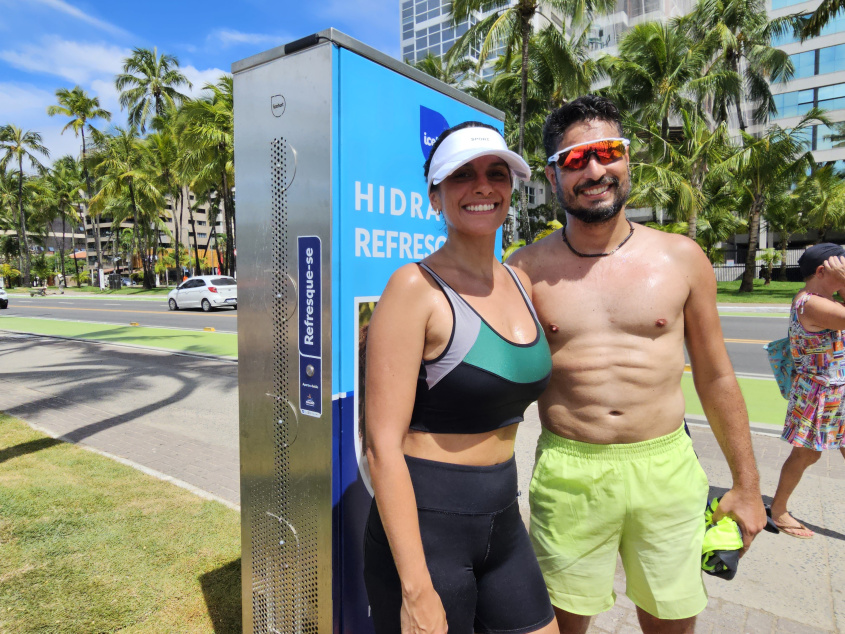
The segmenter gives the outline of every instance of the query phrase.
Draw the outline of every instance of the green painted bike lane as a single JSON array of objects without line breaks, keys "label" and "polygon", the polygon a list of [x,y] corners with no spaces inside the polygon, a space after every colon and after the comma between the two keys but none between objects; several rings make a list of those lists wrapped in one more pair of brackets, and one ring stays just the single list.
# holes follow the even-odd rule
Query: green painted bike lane
[{"label": "green painted bike lane", "polygon": [[[140,327],[34,318],[0,317],[0,330],[146,347],[188,353],[237,358],[237,335],[233,333],[222,333],[146,327]],[[770,380],[739,377],[738,380],[748,407],[750,421],[780,426],[785,418],[786,401],[782,398],[774,381]],[[692,376],[687,372],[682,376],[682,386],[686,402],[686,410],[688,414],[700,416],[704,413],[693,386]]]},{"label": "green painted bike lane", "polygon": [[37,318],[8,317],[0,316],[0,330],[128,345],[188,353],[233,358],[237,358],[237,335],[233,333],[224,333],[161,328],[131,326]]}]

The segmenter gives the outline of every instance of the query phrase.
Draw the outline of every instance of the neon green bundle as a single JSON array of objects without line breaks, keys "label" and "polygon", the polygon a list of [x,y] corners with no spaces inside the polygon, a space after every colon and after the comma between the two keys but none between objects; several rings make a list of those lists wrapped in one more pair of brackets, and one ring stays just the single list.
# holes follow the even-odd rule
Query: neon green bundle
[{"label": "neon green bundle", "polygon": [[702,549],[702,569],[709,574],[729,580],[736,576],[739,560],[740,552],[743,547],[742,533],[736,522],[727,515],[714,524],[712,517],[718,506],[719,498],[714,498],[707,506],[705,512],[705,532]]}]

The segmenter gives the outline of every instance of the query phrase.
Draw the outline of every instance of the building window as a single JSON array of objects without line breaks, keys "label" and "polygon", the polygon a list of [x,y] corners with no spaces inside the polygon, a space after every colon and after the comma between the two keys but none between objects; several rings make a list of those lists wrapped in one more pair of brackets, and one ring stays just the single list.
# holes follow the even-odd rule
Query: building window
[{"label": "building window", "polygon": [[205,221],[200,220],[195,223],[199,226],[206,226],[206,221]]},{"label": "building window", "polygon": [[197,234],[198,238],[207,238],[207,233],[199,233]]},{"label": "building window", "polygon": [[773,100],[777,109],[777,114],[772,117],[772,119],[800,116],[807,113],[813,106],[814,98],[814,89],[809,89],[800,91],[790,92],[773,95]]},{"label": "building window", "polygon": [[845,83],[819,87],[818,90],[818,107],[827,110],[836,110],[845,108]]},{"label": "building window", "polygon": [[[845,12],[840,12],[837,16],[830,21],[821,31],[819,37],[825,36],[842,32],[845,32]],[[800,41],[800,37],[796,37],[791,31],[781,36],[773,38],[772,42],[772,46],[779,47],[783,45]],[[809,41],[815,38],[811,38]]]},{"label": "building window", "polygon": [[823,48],[818,50],[819,58],[818,71],[818,75],[842,71],[845,70],[845,44]]},{"label": "building window", "polygon": [[772,0],[772,10],[774,10],[786,7],[791,6],[805,2],[807,0]]},{"label": "building window", "polygon": [[536,204],[536,189],[531,186],[526,187],[527,201],[528,205],[532,205]]},{"label": "building window", "polygon": [[818,125],[813,127],[815,128],[815,141],[813,149],[816,150],[825,150],[832,149],[843,141],[841,133],[837,129],[824,125]]}]

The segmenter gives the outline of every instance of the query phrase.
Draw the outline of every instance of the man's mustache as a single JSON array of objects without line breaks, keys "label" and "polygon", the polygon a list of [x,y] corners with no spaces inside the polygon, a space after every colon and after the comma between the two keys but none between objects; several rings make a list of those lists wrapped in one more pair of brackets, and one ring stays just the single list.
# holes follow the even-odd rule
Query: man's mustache
[{"label": "man's mustache", "polygon": [[600,180],[591,180],[575,188],[575,193],[578,194],[585,190],[594,188],[594,187],[607,185],[614,186],[619,186],[619,178],[605,175]]}]

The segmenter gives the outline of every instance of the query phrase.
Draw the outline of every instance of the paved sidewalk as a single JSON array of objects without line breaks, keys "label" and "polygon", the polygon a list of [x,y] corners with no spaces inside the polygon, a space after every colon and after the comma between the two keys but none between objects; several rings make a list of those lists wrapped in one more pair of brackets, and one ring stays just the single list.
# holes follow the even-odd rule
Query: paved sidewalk
[{"label": "paved sidewalk", "polygon": [[[0,357],[6,370],[0,369],[0,409],[52,433],[116,456],[173,480],[213,494],[231,505],[237,505],[239,492],[236,364],[149,351],[130,351],[109,345],[48,340],[0,333]],[[697,633],[792,633],[845,632],[845,462],[839,452],[826,452],[821,460],[809,469],[792,500],[791,511],[818,534],[810,541],[762,532],[741,564],[736,579],[729,581],[705,577],[711,603],[698,619]],[[694,445],[710,481],[712,495],[721,495],[731,484],[730,474],[709,428],[699,424],[691,426]],[[779,430],[773,427],[768,434],[754,433],[753,440],[765,496],[772,495],[789,446],[775,437]],[[624,595],[624,576],[619,569],[616,578],[617,606],[594,619],[590,632],[623,634],[639,631],[634,606]],[[536,439],[540,430],[536,407],[532,407],[519,433],[516,450],[522,492],[527,492]],[[527,494],[519,499],[527,517]]]}]

